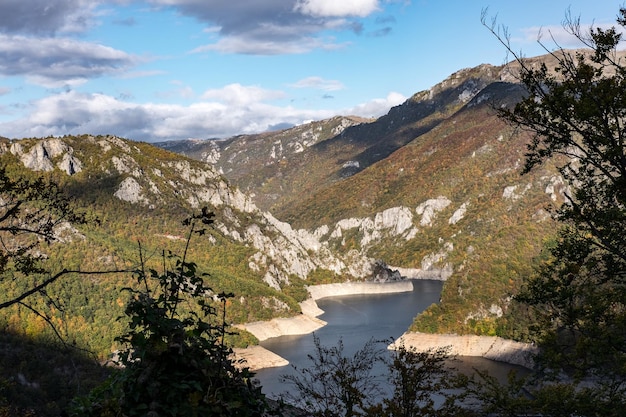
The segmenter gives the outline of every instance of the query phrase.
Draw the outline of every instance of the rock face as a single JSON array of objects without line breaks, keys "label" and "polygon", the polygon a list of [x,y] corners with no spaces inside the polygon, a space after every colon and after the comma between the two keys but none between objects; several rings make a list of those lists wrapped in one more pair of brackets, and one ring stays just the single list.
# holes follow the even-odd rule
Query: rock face
[{"label": "rock face", "polygon": [[358,294],[379,294],[405,292],[413,291],[413,285],[411,281],[402,281],[382,283],[370,282],[353,282],[317,285],[308,287],[309,294],[313,300],[316,300],[328,297]]},{"label": "rock face", "polygon": [[[350,279],[362,279],[371,276],[374,260],[356,251],[342,257],[331,250],[327,242],[322,242],[319,235],[303,230],[294,230],[289,224],[279,221],[269,213],[259,210],[250,197],[237,188],[232,188],[211,165],[187,159],[174,154],[162,159],[147,159],[141,148],[129,141],[112,136],[97,137],[87,136],[80,139],[73,138],[17,141],[2,146],[3,151],[12,153],[19,157],[24,166],[35,171],[49,171],[58,169],[68,175],[74,175],[88,168],[90,175],[114,178],[117,184],[111,192],[112,197],[131,204],[153,209],[167,206],[168,200],[174,198],[192,208],[208,205],[219,215],[214,227],[227,238],[254,249],[254,254],[248,258],[248,265],[251,270],[262,274],[267,285],[277,290],[290,284],[290,276],[306,280],[312,271],[321,268]],[[398,225],[403,221],[395,219],[387,213],[378,220],[380,224],[398,229],[406,226]],[[98,159],[82,150],[84,145],[98,147]],[[82,162],[89,159],[89,164]]]},{"label": "rock face", "polygon": [[[408,207],[402,206],[389,208],[370,217],[341,219],[331,229],[328,225],[324,225],[309,233],[317,237],[323,244],[328,245],[339,241],[341,245],[345,245],[344,235],[355,229],[360,237],[360,253],[365,254],[369,248],[377,244],[384,239],[400,238],[406,241],[416,238],[421,230],[414,224],[418,221],[421,228],[427,228],[432,227],[439,213],[453,205],[452,201],[443,195],[420,203],[414,210]],[[445,260],[453,248],[453,243],[442,241],[440,249],[425,256],[421,262],[421,268],[411,268],[393,267],[401,277],[417,279],[427,279],[446,280],[453,272],[453,266]],[[454,224],[462,220],[470,203],[466,202],[457,208],[448,220],[449,224]],[[397,279],[387,275],[385,279]],[[369,274],[377,275],[376,271]]]},{"label": "rock face", "polygon": [[397,269],[393,269],[388,266],[385,262],[381,260],[377,260],[375,263],[373,268],[372,281],[377,282],[383,282],[398,281],[403,279],[403,277]]},{"label": "rock face", "polygon": [[432,224],[437,212],[440,212],[451,204],[451,200],[442,196],[440,196],[434,199],[430,199],[419,205],[416,209],[416,214],[421,215],[420,226],[432,226]]},{"label": "rock face", "polygon": [[391,345],[389,349],[395,349],[399,346],[403,346],[417,349],[419,351],[426,351],[430,349],[446,348],[450,349],[449,354],[463,356],[474,356],[483,357],[487,359],[508,363],[525,367],[531,369],[535,366],[533,358],[538,352],[537,348],[530,344],[503,339],[498,337],[467,335],[439,334],[430,334],[411,332],[407,332]]},{"label": "rock face", "polygon": [[147,203],[147,199],[143,195],[143,189],[136,180],[132,177],[128,177],[121,182],[117,190],[113,195],[121,200],[123,200],[132,203]]},{"label": "rock face", "polygon": [[38,142],[26,151],[20,142],[13,142],[10,147],[10,152],[19,157],[24,166],[35,171],[52,171],[55,167],[54,161],[57,161],[57,166],[69,175],[73,175],[82,171],[82,162],[73,155],[73,149],[60,139],[54,138],[49,138]]},{"label": "rock face", "polygon": [[273,319],[268,322],[255,322],[237,326],[253,334],[260,341],[275,337],[289,335],[302,335],[311,333],[327,324],[323,320],[305,315],[301,315],[290,318],[283,318]]},{"label": "rock face", "polygon": [[252,346],[247,348],[237,348],[233,349],[234,359],[237,360],[241,360],[245,361],[245,366],[249,368],[251,371],[255,371],[264,368],[280,367],[288,365],[289,361],[270,351],[260,346]]}]

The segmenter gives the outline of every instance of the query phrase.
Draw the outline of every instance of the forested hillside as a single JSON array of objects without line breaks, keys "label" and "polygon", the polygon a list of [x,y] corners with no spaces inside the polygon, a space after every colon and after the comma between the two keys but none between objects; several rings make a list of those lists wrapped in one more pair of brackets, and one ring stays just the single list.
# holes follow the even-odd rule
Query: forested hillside
[{"label": "forested hillside", "polygon": [[[172,267],[169,253],[181,254],[185,247],[183,219],[205,206],[216,215],[215,225],[200,239],[195,239],[188,252],[203,273],[208,273],[207,284],[216,292],[236,293],[227,310],[229,323],[241,323],[300,313],[298,302],[306,297],[304,283],[344,278],[365,279],[371,271],[369,260],[365,258],[356,266],[335,256],[312,236],[300,235],[268,213],[259,211],[247,196],[234,189],[210,166],[152,146],[110,136],[100,137],[87,136],[3,141],[0,145],[2,163],[10,177],[25,178],[47,177],[57,182],[76,208],[92,220],[83,225],[65,223],[57,229],[59,238],[38,248],[48,260],[45,265],[53,273],[64,269],[80,271],[129,271],[97,276],[75,274],[59,280],[45,289],[46,297],[32,297],[33,306],[45,314],[40,316],[18,305],[2,310],[0,318],[3,329],[35,337],[54,338],[47,319],[70,341],[105,358],[115,347],[113,339],[125,325],[116,320],[122,313],[127,300],[120,290],[133,282],[133,272],[144,262],[146,268],[161,270]],[[39,278],[33,275],[32,279],[4,279],[1,283],[4,302],[32,287]],[[240,344],[254,343],[253,336],[243,334]]]},{"label": "forested hillside", "polygon": [[[194,142],[191,156],[200,157],[202,149],[213,149],[212,159],[228,179],[248,189],[257,199],[268,191],[272,196],[271,206],[276,216],[297,228],[306,228],[339,253],[355,251],[401,269],[407,276],[446,279],[441,302],[417,318],[413,328],[423,331],[489,334],[522,339],[526,337],[526,324],[511,302],[523,279],[531,274],[544,245],[556,230],[550,211],[563,203],[567,185],[557,171],[549,164],[527,175],[521,176],[529,136],[500,120],[495,111],[500,108],[510,108],[521,99],[524,91],[516,77],[519,67],[514,64],[500,67],[485,65],[459,71],[429,90],[420,92],[376,121],[348,127],[336,136],[314,143],[295,154],[286,154],[277,161],[268,150],[281,138],[292,137],[295,142],[302,131],[288,131],[253,139],[258,144],[246,152],[240,143],[250,143],[250,137],[239,137],[217,143]],[[544,61],[553,69],[556,61],[548,55],[530,60],[534,66]],[[228,165],[233,147],[237,149],[238,165]],[[180,143],[168,145],[169,149],[187,153],[188,149]]]}]

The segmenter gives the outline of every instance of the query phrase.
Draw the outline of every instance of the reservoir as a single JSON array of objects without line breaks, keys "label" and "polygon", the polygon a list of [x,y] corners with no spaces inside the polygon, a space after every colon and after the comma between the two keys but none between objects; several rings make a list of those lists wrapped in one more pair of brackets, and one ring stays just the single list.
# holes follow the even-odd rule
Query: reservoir
[{"label": "reservoir", "polygon": [[[408,330],[415,316],[432,304],[438,302],[443,285],[443,281],[423,280],[413,280],[413,292],[340,296],[323,298],[317,301],[318,306],[325,312],[319,318],[329,323],[315,332],[323,346],[336,346],[339,339],[343,341],[345,355],[350,357],[371,339],[382,340],[396,339]],[[310,362],[306,355],[314,354],[314,339],[312,334],[299,336],[283,336],[271,338],[261,342],[262,346],[288,360],[290,365],[282,367],[260,369],[256,374],[263,388],[263,393],[274,399],[292,387],[280,382],[280,376],[293,373],[292,365],[301,368],[309,367]],[[490,374],[504,380],[509,370],[521,368],[481,358],[462,357],[452,365],[457,369],[470,372],[474,368],[487,369]]]}]

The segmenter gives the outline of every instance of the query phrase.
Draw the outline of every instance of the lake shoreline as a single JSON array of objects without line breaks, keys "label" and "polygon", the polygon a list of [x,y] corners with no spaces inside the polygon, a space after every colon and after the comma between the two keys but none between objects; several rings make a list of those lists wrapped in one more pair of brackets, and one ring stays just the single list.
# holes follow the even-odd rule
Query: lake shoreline
[{"label": "lake shoreline", "polygon": [[538,352],[538,348],[532,344],[514,341],[495,336],[461,335],[453,334],[432,334],[407,331],[388,347],[392,350],[402,346],[422,352],[444,348],[448,348],[451,356],[481,357],[487,359],[519,366],[529,369],[534,369],[534,357]]},{"label": "lake shoreline", "polygon": [[[290,335],[303,335],[312,333],[328,323],[316,317],[324,313],[318,306],[316,301],[323,298],[338,296],[372,294],[387,294],[413,291],[413,284],[411,280],[401,280],[403,281],[379,282],[354,282],[314,285],[306,287],[311,297],[300,303],[302,314],[288,318],[278,318],[267,321],[260,321],[237,325],[234,327],[251,332],[260,342],[275,337]],[[234,349],[235,358],[245,360],[245,365],[252,371],[265,368],[289,365],[289,361],[258,345],[245,348]]]},{"label": "lake shoreline", "polygon": [[[366,282],[354,282],[311,286],[307,288],[311,297],[300,303],[302,314],[289,318],[279,318],[264,322],[255,322],[235,326],[247,330],[261,341],[280,336],[309,334],[326,325],[326,322],[317,317],[325,312],[319,308],[316,301],[327,297],[369,294],[387,294],[413,291],[412,279],[382,283]],[[479,357],[532,369],[534,365],[532,357],[538,350],[532,345],[492,336],[461,335],[451,334],[430,334],[407,331],[388,347],[393,349],[402,344],[408,348],[413,348],[419,351],[425,351],[430,349],[449,348],[449,355]],[[245,365],[253,371],[261,369],[289,365],[288,361],[261,346],[253,346],[243,349],[235,349],[235,357],[246,361]]]}]

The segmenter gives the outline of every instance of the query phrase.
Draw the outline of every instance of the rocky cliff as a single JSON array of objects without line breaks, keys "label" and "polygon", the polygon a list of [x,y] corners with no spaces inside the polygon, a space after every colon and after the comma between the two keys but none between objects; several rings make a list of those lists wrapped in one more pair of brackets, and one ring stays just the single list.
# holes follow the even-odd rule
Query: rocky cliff
[{"label": "rocky cliff", "polygon": [[[264,281],[275,290],[288,283],[290,275],[305,280],[312,271],[318,268],[326,269],[338,275],[346,275],[356,278],[364,278],[372,272],[373,260],[365,258],[342,259],[335,254],[311,232],[293,230],[289,224],[279,221],[269,213],[259,210],[251,198],[236,188],[231,187],[212,165],[184,159],[172,154],[163,159],[147,161],[143,151],[132,142],[111,136],[99,137],[87,136],[80,138],[51,138],[32,141],[22,141],[3,144],[3,151],[17,156],[25,167],[33,171],[46,172],[58,169],[70,176],[80,173],[88,164],[92,171],[115,178],[111,197],[135,205],[143,206],[150,210],[167,205],[173,197],[193,208],[208,205],[221,214],[215,226],[224,236],[256,250],[248,260],[249,269],[264,273]],[[97,146],[98,159],[85,148],[85,144]]]}]

